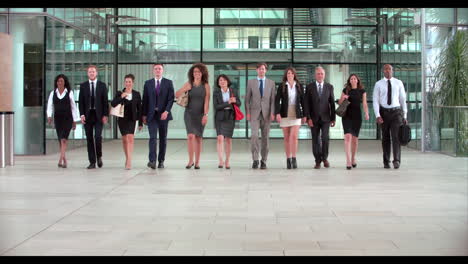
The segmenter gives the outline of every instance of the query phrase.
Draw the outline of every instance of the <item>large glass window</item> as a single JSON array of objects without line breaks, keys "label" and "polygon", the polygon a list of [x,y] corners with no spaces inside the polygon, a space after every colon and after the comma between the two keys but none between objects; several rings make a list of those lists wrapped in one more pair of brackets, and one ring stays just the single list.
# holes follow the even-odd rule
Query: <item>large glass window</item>
[{"label": "large glass window", "polygon": [[204,27],[203,36],[203,61],[216,62],[228,61],[235,62],[250,62],[253,58],[257,58],[263,61],[291,61],[291,54],[290,27]]},{"label": "large glass window", "polygon": [[451,24],[455,23],[454,22],[454,8],[426,8],[426,23]]},{"label": "large glass window", "polygon": [[150,63],[154,62],[173,63],[200,61],[201,52],[200,27],[153,27],[149,28],[135,27],[121,27],[119,37],[119,62],[125,63],[128,62]]},{"label": "large glass window", "polygon": [[376,27],[317,27],[309,26],[305,27],[297,26],[294,29],[294,62],[367,62],[376,63]]},{"label": "large glass window", "polygon": [[286,25],[291,23],[290,9],[285,8],[203,8],[203,24],[243,24],[250,25],[248,24],[261,25],[268,25],[273,24]]}]

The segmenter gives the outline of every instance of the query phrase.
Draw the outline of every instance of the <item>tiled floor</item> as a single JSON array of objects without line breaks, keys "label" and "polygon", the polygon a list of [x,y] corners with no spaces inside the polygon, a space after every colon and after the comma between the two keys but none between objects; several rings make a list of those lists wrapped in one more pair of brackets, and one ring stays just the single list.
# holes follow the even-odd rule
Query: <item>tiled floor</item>
[{"label": "tiled floor", "polygon": [[281,140],[272,140],[267,170],[250,170],[250,153],[248,140],[235,140],[230,170],[217,169],[216,140],[205,140],[200,170],[185,170],[187,159],[185,140],[170,140],[164,169],[151,170],[147,168],[147,140],[137,140],[132,171],[123,170],[124,158],[120,140],[103,144],[104,168],[86,171],[87,161],[86,147],[68,151],[68,169],[57,168],[58,154],[42,156],[17,156],[15,166],[0,169],[0,255],[271,255],[275,256],[312,255],[468,255],[468,159],[433,153],[424,153],[406,148],[402,149],[402,164],[400,169],[382,169],[380,141],[360,141],[357,169],[345,170],[343,141],[331,141],[329,160],[332,168],[314,170],[310,141],[300,141],[297,170],[287,170]]}]

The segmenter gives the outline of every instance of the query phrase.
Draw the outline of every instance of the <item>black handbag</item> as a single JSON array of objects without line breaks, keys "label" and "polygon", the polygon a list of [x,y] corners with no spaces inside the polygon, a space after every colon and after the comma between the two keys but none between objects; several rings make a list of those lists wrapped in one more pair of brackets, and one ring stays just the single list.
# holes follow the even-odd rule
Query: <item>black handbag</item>
[{"label": "black handbag", "polygon": [[400,145],[406,146],[411,140],[411,129],[409,125],[408,124],[404,124],[400,126],[399,131],[399,137]]}]

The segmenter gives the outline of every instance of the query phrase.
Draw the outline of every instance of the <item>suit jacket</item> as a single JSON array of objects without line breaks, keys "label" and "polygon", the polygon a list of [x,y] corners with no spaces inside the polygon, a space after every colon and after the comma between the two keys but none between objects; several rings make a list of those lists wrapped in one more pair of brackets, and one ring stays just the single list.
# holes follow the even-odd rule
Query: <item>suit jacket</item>
[{"label": "suit jacket", "polygon": [[[278,87],[275,98],[275,115],[279,113],[282,118],[287,118],[288,114],[289,100],[289,96],[288,87],[285,83],[284,92],[283,91],[283,82]],[[303,96],[304,94],[302,86],[300,84],[296,84],[296,106],[295,104],[296,112],[296,118],[300,118],[304,117],[304,109]]]},{"label": "suit jacket", "polygon": [[156,80],[153,78],[146,81],[144,85],[143,98],[142,111],[142,115],[147,117],[147,122],[151,121],[154,117],[155,109],[157,106],[159,118],[163,112],[166,111],[168,112],[168,116],[166,120],[168,121],[173,119],[172,116],[171,111],[174,100],[174,89],[172,80],[164,78],[161,79],[159,94],[156,99]]},{"label": "suit jacket", "polygon": [[307,85],[304,100],[304,109],[305,115],[315,123],[320,119],[325,122],[330,122],[336,120],[335,107],[333,88],[331,84],[324,82],[322,89],[322,96],[319,97],[317,89],[316,81],[314,81]]},{"label": "suit jacket", "polygon": [[[109,116],[108,91],[106,85],[102,81],[97,80],[95,90],[95,105],[96,113],[98,120],[101,120],[103,116]],[[91,104],[91,94],[89,80],[88,80],[80,84],[79,103],[79,107],[80,115],[84,115],[86,119],[89,119],[89,115]]]},{"label": "suit jacket", "polygon": [[[234,113],[233,105],[223,101],[223,99],[221,89],[215,89],[213,93],[213,106],[216,112],[215,113],[215,120],[221,121],[225,119],[224,108],[229,107],[233,110],[232,113]],[[238,94],[237,90],[229,88],[231,95],[233,94],[236,99],[236,105],[240,107],[241,105],[241,101],[238,95]]]},{"label": "suit jacket", "polygon": [[[142,116],[142,101],[140,93],[138,91],[132,90],[132,98],[131,103],[132,109],[132,120],[135,121],[139,120],[138,126],[142,126],[143,125]],[[124,99],[121,97],[122,93],[126,90],[125,89],[124,87],[123,91],[118,91],[111,103],[111,106],[114,107],[123,102]],[[125,107],[124,112],[129,111]]]},{"label": "suit jacket", "polygon": [[258,119],[258,118],[262,112],[264,120],[270,120],[270,115],[274,114],[275,104],[275,95],[276,93],[274,80],[266,79],[264,84],[263,97],[261,97],[259,87],[259,81],[255,78],[256,79],[249,80],[247,85],[247,89],[245,97],[245,105],[246,115],[250,114],[251,119]]}]

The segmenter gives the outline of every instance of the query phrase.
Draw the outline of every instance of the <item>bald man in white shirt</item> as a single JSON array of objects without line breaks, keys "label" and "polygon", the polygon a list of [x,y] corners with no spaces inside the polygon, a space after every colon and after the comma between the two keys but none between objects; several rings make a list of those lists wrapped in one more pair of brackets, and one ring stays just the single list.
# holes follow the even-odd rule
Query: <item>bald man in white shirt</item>
[{"label": "bald man in white shirt", "polygon": [[389,169],[391,145],[393,149],[393,165],[395,169],[399,169],[401,160],[401,148],[398,135],[400,126],[404,123],[407,124],[407,116],[406,93],[402,81],[393,77],[393,67],[389,64],[385,64],[383,67],[384,78],[375,84],[373,95],[373,107],[377,122],[381,126],[382,136],[383,158],[384,168]]}]

